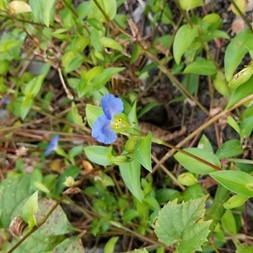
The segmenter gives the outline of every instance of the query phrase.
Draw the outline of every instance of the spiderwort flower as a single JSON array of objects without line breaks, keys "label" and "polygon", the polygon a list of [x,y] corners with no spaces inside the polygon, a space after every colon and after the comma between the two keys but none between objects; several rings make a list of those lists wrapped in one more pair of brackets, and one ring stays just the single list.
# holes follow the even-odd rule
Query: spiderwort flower
[{"label": "spiderwort flower", "polygon": [[51,151],[56,151],[58,147],[59,137],[59,135],[57,135],[53,137],[50,142],[45,152],[43,153],[47,156],[53,152]]},{"label": "spiderwort flower", "polygon": [[105,144],[110,144],[114,142],[117,138],[117,136],[115,132],[112,128],[111,126],[111,122],[114,116],[117,114],[121,113],[123,110],[123,103],[121,99],[117,98],[110,94],[107,94],[102,97],[101,105],[104,113],[96,119],[92,128],[92,137],[96,139],[96,140]]},{"label": "spiderwort flower", "polygon": [[1,101],[3,105],[5,105],[9,104],[10,100],[7,98],[3,98]]}]

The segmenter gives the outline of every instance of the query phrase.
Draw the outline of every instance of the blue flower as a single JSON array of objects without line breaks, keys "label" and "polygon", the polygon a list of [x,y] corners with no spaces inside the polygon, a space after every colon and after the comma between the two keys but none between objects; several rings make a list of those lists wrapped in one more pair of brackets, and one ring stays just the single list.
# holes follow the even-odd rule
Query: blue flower
[{"label": "blue flower", "polygon": [[51,152],[57,150],[58,146],[59,139],[59,135],[57,135],[53,137],[50,142],[45,152],[44,153],[47,157],[50,153],[51,155]]},{"label": "blue flower", "polygon": [[3,98],[1,101],[3,105],[5,105],[9,104],[10,100],[7,98]]},{"label": "blue flower", "polygon": [[92,137],[96,139],[98,141],[105,144],[110,144],[114,142],[117,138],[117,137],[116,133],[112,130],[111,123],[112,120],[115,115],[121,113],[123,110],[123,103],[121,99],[117,98],[110,94],[107,94],[102,97],[101,105],[103,110],[104,114],[98,117],[94,123],[93,127],[92,128]]}]

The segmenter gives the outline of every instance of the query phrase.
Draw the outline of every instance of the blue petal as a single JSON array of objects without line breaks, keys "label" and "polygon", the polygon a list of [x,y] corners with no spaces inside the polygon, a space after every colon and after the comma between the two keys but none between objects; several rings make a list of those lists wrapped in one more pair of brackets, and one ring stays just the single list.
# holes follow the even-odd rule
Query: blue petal
[{"label": "blue petal", "polygon": [[108,120],[110,120],[117,114],[122,112],[123,110],[123,103],[121,99],[114,96],[110,94],[107,94],[102,97],[101,105],[104,113],[106,116]]},{"label": "blue petal", "polygon": [[10,100],[8,98],[4,98],[1,100],[2,104],[6,105],[9,104]]},{"label": "blue petal", "polygon": [[104,115],[99,116],[94,123],[93,127],[92,128],[92,137],[96,139],[98,141],[105,144],[110,144],[114,142],[117,138],[117,137],[116,133],[112,130],[111,125],[111,121],[107,119],[106,115],[102,114]]},{"label": "blue petal", "polygon": [[44,154],[47,156],[53,151],[57,149],[58,145],[59,137],[59,135],[57,135],[53,137],[50,142]]}]

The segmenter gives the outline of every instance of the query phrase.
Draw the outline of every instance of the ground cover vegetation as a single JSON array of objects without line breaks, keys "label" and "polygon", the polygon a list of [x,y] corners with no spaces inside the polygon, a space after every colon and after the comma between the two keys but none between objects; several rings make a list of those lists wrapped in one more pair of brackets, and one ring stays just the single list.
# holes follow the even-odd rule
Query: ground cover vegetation
[{"label": "ground cover vegetation", "polygon": [[253,163],[252,134],[253,124],[253,67],[251,60],[253,54],[252,1],[246,0],[215,1],[193,0],[32,0],[22,1],[0,0],[0,22],[1,26],[0,49],[0,252],[30,252],[34,253],[65,252],[77,253],[100,252],[111,253],[116,252],[155,253],[172,252],[184,253],[199,252],[227,252],[246,253],[253,252]]}]

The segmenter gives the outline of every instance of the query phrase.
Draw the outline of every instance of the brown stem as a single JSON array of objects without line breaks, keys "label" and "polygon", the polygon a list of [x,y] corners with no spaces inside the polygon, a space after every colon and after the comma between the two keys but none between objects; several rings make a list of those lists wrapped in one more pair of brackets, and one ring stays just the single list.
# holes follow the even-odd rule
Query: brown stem
[{"label": "brown stem", "polygon": [[11,253],[20,245],[27,239],[36,231],[44,224],[53,212],[62,201],[64,197],[65,196],[62,196],[51,209],[47,214],[43,221],[39,224],[37,225],[39,226],[34,227],[15,244],[7,253]]}]

